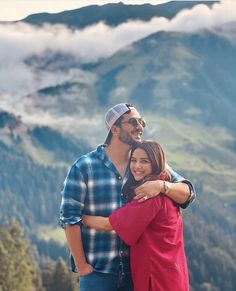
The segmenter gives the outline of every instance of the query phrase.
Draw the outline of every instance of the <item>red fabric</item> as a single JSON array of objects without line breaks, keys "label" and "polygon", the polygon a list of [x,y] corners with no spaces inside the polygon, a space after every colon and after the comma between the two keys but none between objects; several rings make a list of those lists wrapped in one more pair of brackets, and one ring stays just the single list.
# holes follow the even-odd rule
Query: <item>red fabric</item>
[{"label": "red fabric", "polygon": [[122,240],[131,246],[130,255],[132,276],[134,284],[134,291],[189,291],[189,282],[187,264],[184,249],[182,216],[179,209],[172,200],[163,195],[159,195],[142,203],[140,203],[134,200],[123,207],[115,211],[110,215],[109,220],[115,230]]}]

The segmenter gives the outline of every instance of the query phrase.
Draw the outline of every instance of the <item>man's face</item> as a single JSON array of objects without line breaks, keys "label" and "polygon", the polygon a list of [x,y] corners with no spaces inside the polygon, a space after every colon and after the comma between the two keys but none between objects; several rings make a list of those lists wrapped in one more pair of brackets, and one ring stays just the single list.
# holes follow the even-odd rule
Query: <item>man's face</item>
[{"label": "man's face", "polygon": [[122,119],[121,121],[119,137],[120,141],[129,145],[134,145],[140,142],[141,142],[141,137],[143,133],[144,129],[144,124],[142,124],[142,120],[140,115],[136,109],[132,108],[130,113],[124,114]]}]

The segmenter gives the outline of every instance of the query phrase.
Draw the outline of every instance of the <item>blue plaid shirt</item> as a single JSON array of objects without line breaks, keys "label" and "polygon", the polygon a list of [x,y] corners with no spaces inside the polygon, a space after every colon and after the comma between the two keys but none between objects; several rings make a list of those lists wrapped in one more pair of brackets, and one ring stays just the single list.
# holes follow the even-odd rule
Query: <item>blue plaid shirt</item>
[{"label": "blue plaid shirt", "polygon": [[[105,273],[109,273],[118,274],[120,271],[125,272],[130,272],[129,261],[129,247],[122,242],[115,232],[103,232],[84,227],[81,220],[83,214],[89,215],[108,216],[116,209],[127,203],[126,199],[122,193],[122,186],[129,174],[127,170],[124,180],[122,178],[114,165],[105,153],[105,149],[106,145],[100,145],[97,149],[79,158],[72,167],[69,172],[64,183],[64,187],[62,191],[62,199],[60,217],[60,225],[64,228],[68,225],[80,224],[82,233],[82,240],[86,258],[89,264],[93,266],[94,270]],[[170,169],[174,182],[184,181],[189,184],[191,191],[191,199],[183,207],[185,208],[195,197],[193,186],[185,179]]]}]

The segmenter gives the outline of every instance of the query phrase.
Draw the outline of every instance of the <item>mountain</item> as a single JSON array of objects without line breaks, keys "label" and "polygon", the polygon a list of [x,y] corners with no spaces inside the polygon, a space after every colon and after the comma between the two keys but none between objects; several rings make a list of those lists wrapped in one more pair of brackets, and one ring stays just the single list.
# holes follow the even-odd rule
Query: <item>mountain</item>
[{"label": "mountain", "polygon": [[29,127],[20,120],[20,118],[6,112],[0,111],[0,163],[3,170],[0,174],[1,187],[0,192],[0,199],[2,207],[0,215],[1,222],[4,223],[13,217],[23,225],[29,229],[34,227],[38,224],[57,224],[58,217],[58,213],[54,211],[55,206],[59,207],[60,199],[60,189],[68,168],[68,164],[76,160],[76,158],[90,149],[86,142],[81,139],[79,141],[72,137],[63,136],[58,132],[47,127]]},{"label": "mountain", "polygon": [[[173,164],[185,170],[195,168],[196,175],[199,175],[199,171],[204,172],[202,183],[217,192],[227,195],[233,195],[236,186],[233,175],[236,159],[235,155],[236,143],[235,137],[236,111],[234,94],[236,87],[234,80],[236,75],[236,43],[233,37],[229,38],[227,32],[236,27],[235,23],[225,26],[225,34],[220,33],[216,27],[214,31],[204,30],[192,33],[174,32],[159,32],[151,35],[119,51],[111,57],[92,64],[88,64],[78,67],[97,77],[95,83],[68,82],[63,86],[50,87],[35,93],[31,97],[32,103],[44,108],[48,99],[47,112],[53,112],[57,111],[59,115],[64,115],[69,108],[70,117],[76,118],[79,114],[81,126],[76,128],[77,135],[93,137],[93,143],[101,143],[101,136],[105,136],[105,130],[102,117],[106,108],[116,103],[129,101],[135,104],[143,113],[149,124],[146,133],[146,137],[159,139],[166,147]],[[216,178],[222,180],[222,184],[218,185],[214,182]],[[46,70],[48,61],[41,68]],[[67,64],[66,59],[59,64]],[[85,116],[92,118],[84,121]],[[94,136],[93,131],[99,133]],[[40,64],[44,64],[41,59]],[[45,101],[40,103],[40,99]],[[91,123],[93,117],[95,121]],[[174,138],[174,142],[170,142]]]},{"label": "mountain", "polygon": [[[219,34],[204,30],[197,33],[159,32],[137,42],[130,49],[123,50],[97,65],[92,71],[99,76],[96,86],[96,98],[100,104],[104,103],[110,105],[122,101],[129,100],[142,109],[144,115],[149,116],[151,128],[147,130],[147,136],[159,139],[165,144],[170,153],[171,158],[179,165],[184,163],[180,162],[179,155],[183,156],[180,160],[185,161],[185,168],[191,168],[196,165],[196,173],[200,170],[205,172],[204,184],[209,185],[216,192],[233,195],[235,186],[233,175],[236,159],[235,153],[236,109],[234,94],[236,87],[234,80],[236,75],[236,49],[235,42]],[[215,184],[214,180],[216,176],[227,184],[227,189]]]},{"label": "mountain", "polygon": [[94,5],[88,6],[78,9],[70,11],[66,11],[59,13],[52,14],[46,13],[41,13],[28,16],[22,21],[35,25],[41,25],[46,23],[55,24],[64,24],[73,28],[84,28],[87,26],[95,24],[102,21],[103,22],[110,26],[116,26],[122,23],[126,22],[130,20],[140,20],[147,21],[154,17],[162,16],[170,19],[174,17],[178,12],[185,8],[189,9],[198,4],[204,3],[206,5],[211,6],[219,1],[172,1],[167,3],[156,5],[145,4],[143,5],[126,5],[121,2],[120,3],[101,5],[103,6]]},{"label": "mountain", "polygon": [[[57,60],[53,54],[46,57],[37,58],[37,57],[26,60],[27,64],[39,72],[50,70],[56,72],[55,64],[60,64],[60,71],[67,71],[71,68],[79,69],[93,77],[93,81],[89,82],[70,80],[63,84],[44,88],[25,97],[31,100],[32,104],[54,114],[60,115],[64,113],[77,116],[79,114],[83,119],[89,114],[101,116],[104,105],[110,105],[122,101],[129,100],[153,112],[158,111],[160,115],[175,116],[179,119],[190,123],[194,121],[202,123],[206,126],[224,126],[230,134],[234,133],[236,128],[235,115],[236,111],[234,94],[236,87],[234,80],[236,75],[235,56],[236,52],[235,39],[235,32],[229,38],[230,29],[236,27],[235,22],[225,26],[225,34],[221,33],[219,27],[212,30],[203,30],[191,33],[175,32],[159,32],[151,35],[121,50],[109,58],[103,59],[95,63],[82,65],[74,62],[71,56],[59,56]],[[225,145],[232,150],[236,148],[234,136]]]},{"label": "mountain", "polygon": [[[235,133],[236,102],[234,96],[236,85],[234,81],[236,73],[236,62],[235,58],[236,50],[235,41],[228,39],[223,36],[211,31],[204,30],[194,33],[170,32],[159,32],[137,42],[129,49],[121,51],[104,61],[91,71],[99,75],[96,86],[100,103],[106,103],[111,104],[121,99],[128,99],[137,103],[145,108],[154,112],[157,110],[169,115],[174,115],[178,118],[188,121],[194,120],[204,122],[204,124],[214,124],[223,125]],[[236,23],[232,23],[232,27],[236,27]],[[118,94],[119,90],[123,93]]]}]

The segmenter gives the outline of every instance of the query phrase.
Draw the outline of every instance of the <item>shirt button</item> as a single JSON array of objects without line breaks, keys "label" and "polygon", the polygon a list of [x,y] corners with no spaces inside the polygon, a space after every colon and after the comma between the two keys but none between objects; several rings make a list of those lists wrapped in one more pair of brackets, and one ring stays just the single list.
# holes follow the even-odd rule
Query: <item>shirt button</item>
[{"label": "shirt button", "polygon": [[125,194],[121,193],[121,197],[125,196],[123,195]]},{"label": "shirt button", "polygon": [[121,180],[122,179],[121,176],[118,176],[118,179]]}]

